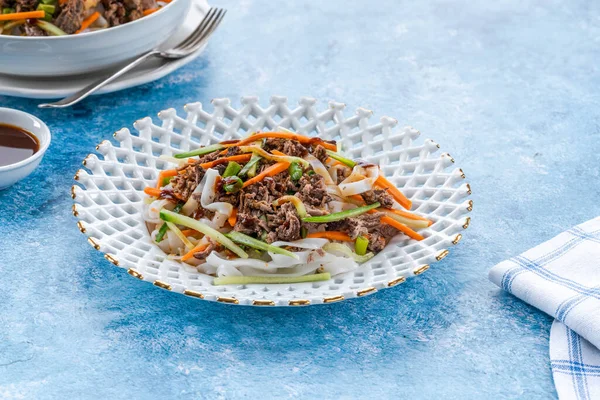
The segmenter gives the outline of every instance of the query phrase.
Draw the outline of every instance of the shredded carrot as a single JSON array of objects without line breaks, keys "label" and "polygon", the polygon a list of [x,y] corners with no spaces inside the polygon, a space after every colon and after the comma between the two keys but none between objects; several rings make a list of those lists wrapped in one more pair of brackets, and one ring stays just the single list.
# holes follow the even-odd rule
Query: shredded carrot
[{"label": "shredded carrot", "polygon": [[287,132],[264,132],[262,133],[258,133],[241,140],[239,142],[225,145],[226,147],[237,146],[242,146],[256,141],[265,138],[279,138],[284,139],[295,140],[303,144],[319,144],[325,148],[333,151],[337,151],[337,147],[335,144],[327,142],[320,138],[313,138],[305,136]]},{"label": "shredded carrot", "polygon": [[83,21],[80,28],[74,34],[78,34],[82,32],[90,26],[100,17],[100,13],[98,12],[94,12],[94,13],[85,19]]},{"label": "shredded carrot", "polygon": [[61,5],[65,5],[63,4],[67,3],[68,0],[59,0],[59,4]]},{"label": "shredded carrot", "polygon": [[288,156],[288,155],[278,150],[275,149],[271,151],[271,153],[279,156]]},{"label": "shredded carrot", "polygon": [[225,149],[218,154],[220,155],[226,155],[229,150],[227,147],[226,149]]},{"label": "shredded carrot", "polygon": [[386,209],[386,211],[388,211],[408,219],[417,220],[421,220],[430,222],[430,225],[433,222],[424,217],[411,213],[402,210],[392,209]]},{"label": "shredded carrot", "polygon": [[231,161],[248,161],[252,156],[252,154],[239,154],[241,155],[236,155],[228,157],[222,158],[209,162],[201,164],[199,165],[203,168],[206,169],[211,168],[214,166],[225,163]]},{"label": "shredded carrot", "polygon": [[209,245],[205,243],[201,243],[184,255],[183,255],[181,259],[182,261],[186,261],[193,257],[195,253],[205,250],[208,246]]},{"label": "shredded carrot", "polygon": [[157,181],[156,188],[159,189],[163,186],[162,183],[164,179],[164,178],[177,176],[178,172],[175,168],[170,170],[164,170],[160,172]]},{"label": "shredded carrot", "polygon": [[237,208],[233,208],[232,212],[228,219],[229,224],[233,227],[236,223],[237,219]]},{"label": "shredded carrot", "polygon": [[349,235],[343,232],[339,231],[325,231],[321,232],[317,232],[311,233],[306,236],[306,238],[322,238],[341,241],[352,242],[353,240]]},{"label": "shredded carrot", "polygon": [[266,177],[271,176],[277,175],[279,173],[284,171],[288,168],[290,164],[285,162],[281,162],[272,165],[259,174],[243,183],[242,187],[246,187],[262,180]]},{"label": "shredded carrot", "polygon": [[161,7],[156,7],[158,8],[147,9],[143,11],[143,15],[146,16],[147,16],[159,10],[160,8]]},{"label": "shredded carrot", "polygon": [[161,190],[156,188],[148,187],[146,187],[143,192],[150,196],[155,197],[159,197],[161,192]]},{"label": "shredded carrot", "polygon": [[168,4],[171,3],[172,0],[160,0],[163,2]]},{"label": "shredded carrot", "polygon": [[35,19],[44,18],[46,12],[42,11],[31,11],[29,12],[20,12],[4,14],[0,14],[0,21],[12,20],[23,19]]},{"label": "shredded carrot", "polygon": [[193,229],[184,229],[186,230],[181,230],[181,231],[186,237],[191,236],[198,234],[199,234],[199,232]]},{"label": "shredded carrot", "polygon": [[327,161],[328,162],[332,161],[331,162],[331,166],[335,166],[339,165],[343,166],[347,168],[349,168],[348,166],[337,160],[330,158],[328,158]]},{"label": "shredded carrot", "polygon": [[424,239],[424,237],[418,233],[403,224],[402,224],[388,216],[383,216],[385,217],[381,217],[380,222],[391,226],[395,228],[412,238],[419,241]]},{"label": "shredded carrot", "polygon": [[365,202],[362,196],[358,194],[354,195],[350,195],[349,197],[359,202],[365,203]]},{"label": "shredded carrot", "polygon": [[389,192],[400,205],[406,209],[410,210],[412,206],[412,202],[405,196],[390,182],[382,175],[380,174],[377,179],[375,183],[379,186],[383,188],[388,190]]}]

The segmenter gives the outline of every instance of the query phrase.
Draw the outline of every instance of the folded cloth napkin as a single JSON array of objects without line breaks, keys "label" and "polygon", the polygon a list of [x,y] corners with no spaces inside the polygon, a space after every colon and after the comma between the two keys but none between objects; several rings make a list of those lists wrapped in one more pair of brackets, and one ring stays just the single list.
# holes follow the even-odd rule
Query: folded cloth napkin
[{"label": "folded cloth napkin", "polygon": [[551,331],[550,344],[551,363],[555,385],[560,399],[600,399],[600,216],[568,230],[512,259],[504,261],[493,267],[489,274],[491,281],[526,302],[553,316],[557,319]]}]

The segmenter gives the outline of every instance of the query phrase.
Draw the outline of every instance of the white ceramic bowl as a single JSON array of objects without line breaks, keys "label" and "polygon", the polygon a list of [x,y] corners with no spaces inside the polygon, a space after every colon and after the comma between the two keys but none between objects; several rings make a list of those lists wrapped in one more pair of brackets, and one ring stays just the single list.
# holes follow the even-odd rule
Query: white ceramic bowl
[{"label": "white ceramic bowl", "polygon": [[38,151],[28,158],[17,163],[4,166],[0,166],[0,190],[7,188],[32,173],[42,160],[43,156],[51,141],[51,136],[48,127],[40,119],[22,111],[6,108],[0,108],[0,124],[6,124],[20,127],[36,136],[39,141],[40,147]]},{"label": "white ceramic bowl", "polygon": [[49,77],[81,74],[99,70],[118,64],[141,54],[159,45],[167,39],[181,23],[190,5],[190,0],[174,0],[161,10],[143,18],[115,27],[83,34],[55,37],[27,37],[0,35],[0,73],[21,76]]},{"label": "white ceramic bowl", "polygon": [[[174,109],[160,111],[156,125],[149,116],[135,122],[135,134],[124,128],[114,133],[115,142],[105,141],[96,147],[100,156],[89,154],[84,161],[85,169],[79,170],[74,177],[78,184],[72,187],[73,213],[79,220],[78,227],[94,248],[105,253],[105,257],[114,264],[126,269],[130,275],[164,289],[207,300],[234,304],[264,306],[298,306],[330,303],[355,297],[360,297],[400,284],[408,278],[422,274],[434,263],[443,259],[449,252],[448,248],[458,243],[470,222],[469,213],[472,209],[471,190],[461,169],[456,167],[451,155],[441,152],[433,139],[422,140],[418,131],[412,128],[397,128],[398,120],[384,116],[377,122],[370,121],[373,112],[360,107],[355,113],[348,113],[343,103],[332,102],[321,106],[314,98],[301,98],[298,105],[288,104],[286,97],[274,96],[268,105],[261,105],[256,97],[243,97],[240,106],[233,106],[229,99],[216,99],[205,109],[201,103],[186,104],[184,115],[178,115]],[[198,272],[195,268],[167,258],[165,253],[152,241],[142,215],[144,188],[155,184],[159,170],[168,168],[167,163],[158,157],[221,141],[243,137],[256,130],[272,130],[279,126],[290,129],[302,134],[337,140],[344,152],[352,158],[361,158],[381,165],[383,174],[413,201],[413,210],[431,219],[435,224],[419,232],[426,238],[419,242],[398,234],[384,250],[354,271],[335,276],[330,281],[292,284],[213,285],[213,277]]]}]

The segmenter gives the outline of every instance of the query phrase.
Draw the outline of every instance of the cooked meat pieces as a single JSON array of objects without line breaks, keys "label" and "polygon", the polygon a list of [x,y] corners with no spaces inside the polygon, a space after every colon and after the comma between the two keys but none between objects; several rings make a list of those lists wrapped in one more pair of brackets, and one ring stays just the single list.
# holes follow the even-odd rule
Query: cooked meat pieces
[{"label": "cooked meat pieces", "polygon": [[347,233],[353,239],[359,236],[366,236],[371,232],[372,232],[381,225],[380,220],[384,213],[374,213],[372,214],[363,214],[359,216],[345,219],[327,224],[327,230],[338,231],[342,231]]},{"label": "cooked meat pieces", "polygon": [[[290,241],[299,240],[301,237],[301,223],[297,215],[296,210],[292,203],[284,203],[279,209],[276,215],[274,222],[277,226],[275,231],[277,240]],[[268,238],[273,242],[272,235]]]},{"label": "cooked meat pieces", "polygon": [[157,4],[155,0],[141,0],[141,5],[143,10],[152,9],[157,7]]},{"label": "cooked meat pieces", "polygon": [[140,0],[123,0],[123,3],[127,11],[129,11],[128,16],[128,20],[131,21],[138,19],[142,17],[143,17],[143,10],[142,1]]},{"label": "cooked meat pieces", "polygon": [[381,224],[371,233],[369,237],[369,241],[368,250],[376,253],[382,251],[389,240],[398,233],[397,229],[389,225],[385,224]]},{"label": "cooked meat pieces", "polygon": [[313,154],[317,159],[323,163],[327,162],[328,156],[326,152],[326,149],[320,145],[317,145],[317,146],[313,148]]},{"label": "cooked meat pieces", "polygon": [[370,190],[361,194],[363,198],[367,204],[372,204],[376,202],[380,203],[382,207],[388,208],[392,208],[394,204],[394,200],[392,196],[386,192],[388,190],[380,189],[373,189],[375,190]]},{"label": "cooked meat pieces", "polygon": [[127,11],[124,6],[122,2],[115,0],[102,0],[102,3],[105,10],[104,17],[108,22],[110,26],[117,26],[123,24],[127,22],[127,16],[126,18]]},{"label": "cooked meat pieces", "polygon": [[264,150],[271,152],[273,150],[277,150],[283,153],[291,156],[302,157],[306,156],[309,153],[306,147],[297,141],[293,140],[274,138],[269,138],[265,140]]},{"label": "cooked meat pieces", "polygon": [[36,0],[17,0],[14,2],[14,6],[17,12],[21,12],[34,11],[37,6],[38,1]]},{"label": "cooked meat pieces", "polygon": [[46,36],[46,33],[42,29],[35,25],[27,24],[23,25],[23,26],[26,36]]},{"label": "cooked meat pieces", "polygon": [[181,200],[186,201],[204,177],[205,170],[197,164],[193,164],[179,169],[180,173],[176,176],[172,178],[170,182],[173,188],[173,191]]},{"label": "cooked meat pieces", "polygon": [[84,0],[67,0],[67,2],[61,6],[61,12],[53,23],[67,34],[73,34],[80,28],[85,16]]},{"label": "cooked meat pieces", "polygon": [[271,204],[272,202],[267,186],[262,182],[258,182],[240,191],[239,198],[239,205],[237,218],[234,230],[244,233],[261,235],[263,231],[267,232],[270,230],[267,224],[268,219],[267,214],[273,214],[274,210]]},{"label": "cooked meat pieces", "polygon": [[313,206],[324,207],[326,202],[330,201],[330,197],[327,193],[327,188],[325,184],[324,179],[321,175],[317,174],[311,175],[303,175],[299,182],[300,189],[296,196],[300,198],[303,202]]}]

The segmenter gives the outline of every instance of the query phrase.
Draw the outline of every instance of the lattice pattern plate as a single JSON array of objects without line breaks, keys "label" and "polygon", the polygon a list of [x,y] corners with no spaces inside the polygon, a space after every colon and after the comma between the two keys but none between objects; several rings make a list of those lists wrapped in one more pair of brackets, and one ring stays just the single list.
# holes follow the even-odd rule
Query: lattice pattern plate
[{"label": "lattice pattern plate", "polygon": [[[233,108],[229,99],[212,100],[213,111],[205,110],[200,103],[186,104],[184,116],[179,116],[173,108],[158,113],[160,124],[154,124],[150,116],[136,121],[134,134],[124,127],[114,134],[116,145],[106,139],[96,149],[100,156],[90,153],[83,162],[85,168],[76,172],[72,195],[74,200],[73,213],[78,219],[78,227],[88,238],[88,242],[114,264],[127,270],[130,275],[165,289],[207,300],[244,305],[287,306],[323,304],[366,295],[403,282],[408,278],[425,272],[431,264],[445,257],[450,246],[458,243],[462,236],[460,232],[468,227],[473,203],[468,198],[471,192],[462,170],[453,166],[454,160],[449,154],[440,152],[437,144],[431,140],[419,141],[419,131],[409,127],[397,129],[397,120],[383,116],[378,123],[371,124],[372,111],[360,107],[352,116],[345,113],[345,104],[332,102],[321,110],[314,98],[301,98],[297,106],[289,106],[285,97],[272,97],[269,106],[262,108],[257,97],[243,97],[239,108]],[[338,140],[346,154],[380,164],[385,175],[413,201],[413,209],[430,217],[435,223],[421,233],[427,238],[419,243],[400,234],[380,253],[355,271],[338,276],[327,282],[291,284],[212,286],[212,277],[200,273],[194,268],[169,259],[152,241],[142,218],[143,188],[155,185],[159,169],[168,169],[169,165],[158,157],[225,140],[243,137],[256,130],[272,130],[279,126],[304,134]]]}]

